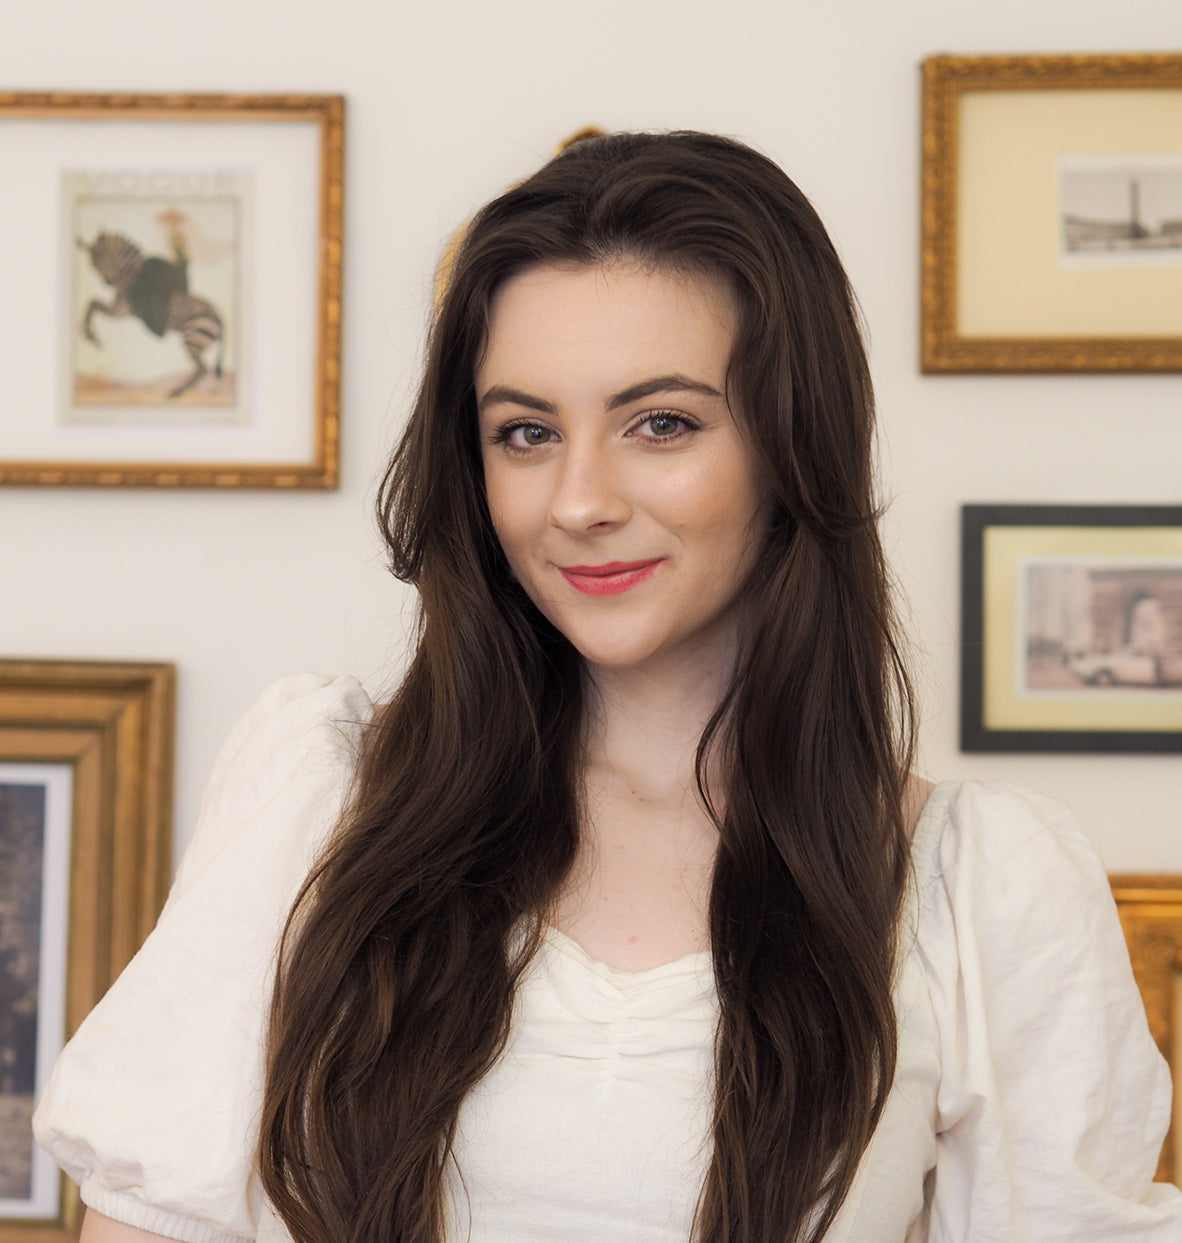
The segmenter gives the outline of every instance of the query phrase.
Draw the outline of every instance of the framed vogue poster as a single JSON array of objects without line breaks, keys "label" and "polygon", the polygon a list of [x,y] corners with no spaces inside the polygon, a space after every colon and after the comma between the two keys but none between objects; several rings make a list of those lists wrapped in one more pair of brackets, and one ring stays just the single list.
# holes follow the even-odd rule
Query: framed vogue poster
[{"label": "framed vogue poster", "polygon": [[933,56],[923,67],[922,366],[928,372],[1165,371],[1182,369],[1182,54],[1143,55]]},{"label": "framed vogue poster", "polygon": [[76,1237],[81,1214],[76,1188],[34,1144],[30,1122],[34,1104],[63,1045],[133,955],[155,922],[169,884],[174,671],[172,665],[13,661],[0,661],[0,1243],[62,1243]]},{"label": "framed vogue poster", "polygon": [[7,418],[0,423],[0,484],[330,488],[336,485],[338,456],[344,104],[340,96],[94,95],[0,93],[0,226],[21,245],[10,249],[0,310],[0,337],[10,344],[5,382]]},{"label": "framed vogue poster", "polygon": [[1182,506],[1054,506],[970,505],[963,508],[962,653],[961,745],[964,751],[1182,752]]}]

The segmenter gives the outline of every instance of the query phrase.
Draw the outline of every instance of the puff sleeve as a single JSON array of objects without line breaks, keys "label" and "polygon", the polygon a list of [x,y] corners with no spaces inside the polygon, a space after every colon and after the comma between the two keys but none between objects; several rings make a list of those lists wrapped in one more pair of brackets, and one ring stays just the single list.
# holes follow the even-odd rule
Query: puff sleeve
[{"label": "puff sleeve", "polygon": [[1063,806],[991,783],[969,783],[956,790],[932,864],[918,949],[925,958],[934,1011],[939,1015],[941,1075],[937,1097],[937,1154],[927,1243],[1182,1243],[1182,1191],[1151,1181],[1171,1110],[1168,1069],[1151,1039],[1104,870],[1089,842]]},{"label": "puff sleeve", "polygon": [[304,675],[273,685],[235,728],[220,753],[201,806],[199,821],[156,929],[64,1050],[38,1107],[34,1125],[38,1141],[80,1185],[83,1201],[105,1215],[144,1230],[195,1243],[254,1238],[264,1201],[252,1172],[260,1100],[264,1036],[275,947],[294,896],[338,817],[351,780],[357,742],[373,706],[357,681]]}]

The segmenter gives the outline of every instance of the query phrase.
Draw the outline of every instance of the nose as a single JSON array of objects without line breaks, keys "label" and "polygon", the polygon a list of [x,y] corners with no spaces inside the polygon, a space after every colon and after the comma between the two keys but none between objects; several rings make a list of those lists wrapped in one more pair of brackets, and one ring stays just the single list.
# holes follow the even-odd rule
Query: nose
[{"label": "nose", "polygon": [[575,535],[598,528],[613,529],[627,522],[633,512],[625,491],[625,478],[606,445],[589,440],[578,443],[568,442],[556,472],[550,508],[550,520],[554,525]]}]

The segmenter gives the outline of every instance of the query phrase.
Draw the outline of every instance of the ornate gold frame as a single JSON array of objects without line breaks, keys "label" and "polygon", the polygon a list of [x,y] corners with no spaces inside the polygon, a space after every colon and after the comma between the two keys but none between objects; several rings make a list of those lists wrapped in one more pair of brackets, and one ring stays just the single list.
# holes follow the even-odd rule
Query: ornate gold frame
[{"label": "ornate gold frame", "polygon": [[[66,1036],[71,1035],[139,947],[154,924],[166,896],[171,876],[171,816],[175,670],[171,664],[40,661],[0,661],[0,758],[17,762],[70,763],[74,774],[66,999]],[[82,1212],[76,1188],[63,1174],[57,1221],[0,1219],[0,1243],[64,1243],[77,1237]]]},{"label": "ornate gold frame", "polygon": [[922,66],[922,200],[921,363],[924,372],[1089,372],[1182,370],[1182,337],[965,337],[958,329],[958,182],[961,156],[960,109],[962,95],[970,92],[1013,91],[1182,90],[1182,54],[1131,55],[932,56]]},{"label": "ornate gold frame", "polygon": [[[1124,874],[1109,877],[1127,942],[1135,976],[1143,998],[1152,1035],[1171,1068],[1176,1098],[1182,1095],[1182,893],[1182,875],[1146,875]],[[1163,1147],[1156,1175],[1162,1181],[1182,1182],[1182,1132],[1179,1127],[1182,1102],[1176,1102],[1174,1120]]]},{"label": "ornate gold frame", "polygon": [[317,356],[315,382],[314,454],[307,464],[105,463],[0,460],[0,485],[129,486],[312,489],[335,489],[339,472],[341,305],[345,99],[341,95],[87,94],[0,92],[0,120],[25,119],[299,122],[315,122],[320,136],[319,245],[317,288]]}]

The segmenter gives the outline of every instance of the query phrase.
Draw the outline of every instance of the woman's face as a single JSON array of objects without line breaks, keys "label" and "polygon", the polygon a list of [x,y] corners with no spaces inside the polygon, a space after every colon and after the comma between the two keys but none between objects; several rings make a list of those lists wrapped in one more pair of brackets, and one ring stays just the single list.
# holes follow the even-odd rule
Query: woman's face
[{"label": "woman's face", "polygon": [[484,470],[491,517],[509,564],[534,603],[594,667],[632,668],[670,661],[710,661],[730,649],[738,595],[754,560],[762,531],[760,492],[753,461],[723,394],[738,315],[728,289],[713,279],[622,262],[593,267],[539,265],[506,282],[493,304],[487,347],[475,379]]}]

